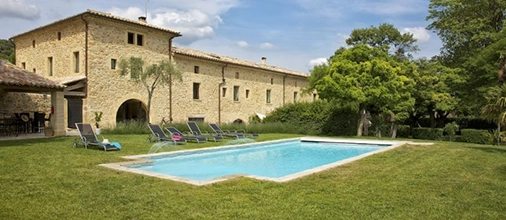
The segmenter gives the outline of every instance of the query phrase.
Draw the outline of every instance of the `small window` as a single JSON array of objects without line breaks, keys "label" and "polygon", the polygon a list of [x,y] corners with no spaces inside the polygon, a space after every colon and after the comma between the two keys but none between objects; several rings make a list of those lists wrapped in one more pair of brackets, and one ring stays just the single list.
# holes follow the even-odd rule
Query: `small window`
[{"label": "small window", "polygon": [[199,66],[194,66],[194,73],[199,73]]},{"label": "small window", "polygon": [[222,97],[226,97],[226,94],[227,88],[222,88]]},{"label": "small window", "polygon": [[36,73],[36,68],[33,68],[33,73]]},{"label": "small window", "polygon": [[204,123],[204,118],[202,117],[188,117],[188,121],[191,121],[199,123]]},{"label": "small window", "polygon": [[235,78],[238,79],[239,79],[239,72],[236,72],[235,74]]},{"label": "small window", "polygon": [[131,32],[128,32],[128,40],[127,38],[128,44],[134,44],[134,40],[135,34]]},{"label": "small window", "polygon": [[239,101],[239,86],[234,86],[234,101]]},{"label": "small window", "polygon": [[80,67],[80,61],[79,52],[73,52],[73,56],[74,60],[73,59],[74,69],[74,73],[79,73]]},{"label": "small window", "polygon": [[200,83],[193,83],[193,99],[199,99],[199,91]]},{"label": "small window", "polygon": [[62,40],[61,39],[61,32],[58,32],[57,35],[58,41]]},{"label": "small window", "polygon": [[48,74],[49,76],[53,76],[53,57],[48,57]]},{"label": "small window", "polygon": [[26,64],[27,63],[23,62],[21,64],[22,69],[26,69]]},{"label": "small window", "polygon": [[34,49],[36,45],[36,41],[34,39],[32,42],[32,46]]},{"label": "small window", "polygon": [[273,79],[272,77],[270,83],[271,81],[271,85],[273,85]]},{"label": "small window", "polygon": [[271,90],[267,90],[266,93],[266,103],[271,103]]},{"label": "small window", "polygon": [[137,34],[137,45],[139,46],[143,46],[143,35],[139,34]]},{"label": "small window", "polygon": [[313,101],[317,100],[316,99],[316,94],[313,94]]},{"label": "small window", "polygon": [[111,59],[111,69],[114,69],[112,70],[116,69],[117,61],[116,59]]},{"label": "small window", "polygon": [[248,100],[249,96],[250,90],[247,89],[246,92],[245,96]]},{"label": "small window", "polygon": [[298,101],[297,100],[298,92],[294,92],[293,97],[293,101],[294,103]]}]

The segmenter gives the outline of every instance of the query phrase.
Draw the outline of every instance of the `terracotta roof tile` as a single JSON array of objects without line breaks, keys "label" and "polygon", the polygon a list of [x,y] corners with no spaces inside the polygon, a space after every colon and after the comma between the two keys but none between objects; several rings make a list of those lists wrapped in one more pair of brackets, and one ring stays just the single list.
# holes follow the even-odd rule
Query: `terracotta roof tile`
[{"label": "terracotta roof tile", "polygon": [[173,47],[174,54],[177,54],[195,57],[209,60],[238,65],[270,71],[293,75],[304,77],[309,76],[305,73],[274,66],[263,64],[231,57],[209,53],[204,52],[192,49],[177,47]]},{"label": "terracotta roof tile", "polygon": [[27,71],[16,66],[5,60],[0,60],[0,86],[14,86],[27,87],[47,89],[58,90],[62,90],[66,87],[53,81],[32,72]]}]

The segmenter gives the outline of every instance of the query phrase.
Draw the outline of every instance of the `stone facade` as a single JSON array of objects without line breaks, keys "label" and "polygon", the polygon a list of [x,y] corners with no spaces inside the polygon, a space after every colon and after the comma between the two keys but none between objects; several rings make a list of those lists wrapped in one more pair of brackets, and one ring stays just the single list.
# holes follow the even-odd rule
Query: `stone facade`
[{"label": "stone facade", "polygon": [[[94,11],[88,11],[13,37],[16,48],[17,65],[56,80],[75,78],[86,79],[85,97],[72,97],[71,93],[65,93],[66,101],[72,98],[82,98],[82,122],[93,123],[94,112],[103,112],[102,127],[114,126],[118,118],[118,112],[122,105],[129,100],[138,100],[145,107],[148,101],[148,94],[146,88],[132,81],[129,76],[120,76],[119,71],[119,61],[133,56],[142,58],[147,65],[164,60],[171,60],[184,72],[182,81],[175,81],[172,88],[172,117],[175,122],[184,122],[192,118],[201,118],[206,122],[230,123],[237,120],[248,122],[248,117],[257,113],[265,114],[285,104],[294,102],[294,93],[297,93],[296,101],[313,101],[314,95],[302,96],[301,89],[307,85],[307,76],[303,73],[251,62],[225,57],[188,49],[172,47],[172,39],[178,36],[178,32],[153,26],[139,21],[133,21]],[[163,86],[156,89],[152,99],[150,118],[152,123],[159,123],[163,118],[170,119],[169,86]],[[199,97],[194,99],[194,86],[197,82]],[[270,104],[266,99],[267,90],[270,90]],[[49,104],[49,99],[36,99]],[[234,100],[234,86],[238,92]],[[63,110],[67,116],[69,108]],[[64,123],[71,119],[65,117]],[[198,67],[198,73],[194,72]]]}]

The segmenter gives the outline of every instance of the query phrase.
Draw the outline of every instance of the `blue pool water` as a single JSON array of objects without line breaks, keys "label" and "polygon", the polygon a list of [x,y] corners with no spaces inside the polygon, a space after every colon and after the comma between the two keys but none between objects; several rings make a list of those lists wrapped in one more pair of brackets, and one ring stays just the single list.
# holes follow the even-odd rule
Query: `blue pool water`
[{"label": "blue pool water", "polygon": [[190,152],[185,152],[145,158],[154,160],[155,162],[138,165],[130,165],[129,168],[137,169],[149,172],[179,177],[194,180],[209,180],[225,176],[238,174],[243,175],[250,175],[271,178],[278,178],[360,155],[388,147],[387,145],[336,143],[302,142],[298,140],[286,141],[252,145],[229,148],[214,149]]}]

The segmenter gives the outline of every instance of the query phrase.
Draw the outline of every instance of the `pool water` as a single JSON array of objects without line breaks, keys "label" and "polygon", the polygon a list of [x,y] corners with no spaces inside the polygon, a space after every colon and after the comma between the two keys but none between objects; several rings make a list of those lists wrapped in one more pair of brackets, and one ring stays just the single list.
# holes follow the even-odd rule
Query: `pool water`
[{"label": "pool water", "polygon": [[199,181],[220,178],[231,175],[241,175],[262,177],[269,178],[279,178],[300,172],[354,157],[371,152],[380,150],[389,146],[382,144],[363,144],[341,143],[315,142],[306,142],[298,140],[275,142],[264,144],[257,144],[227,148],[178,153],[144,158],[155,160],[151,163],[132,165],[128,166],[129,168],[154,173],[172,176]]}]

